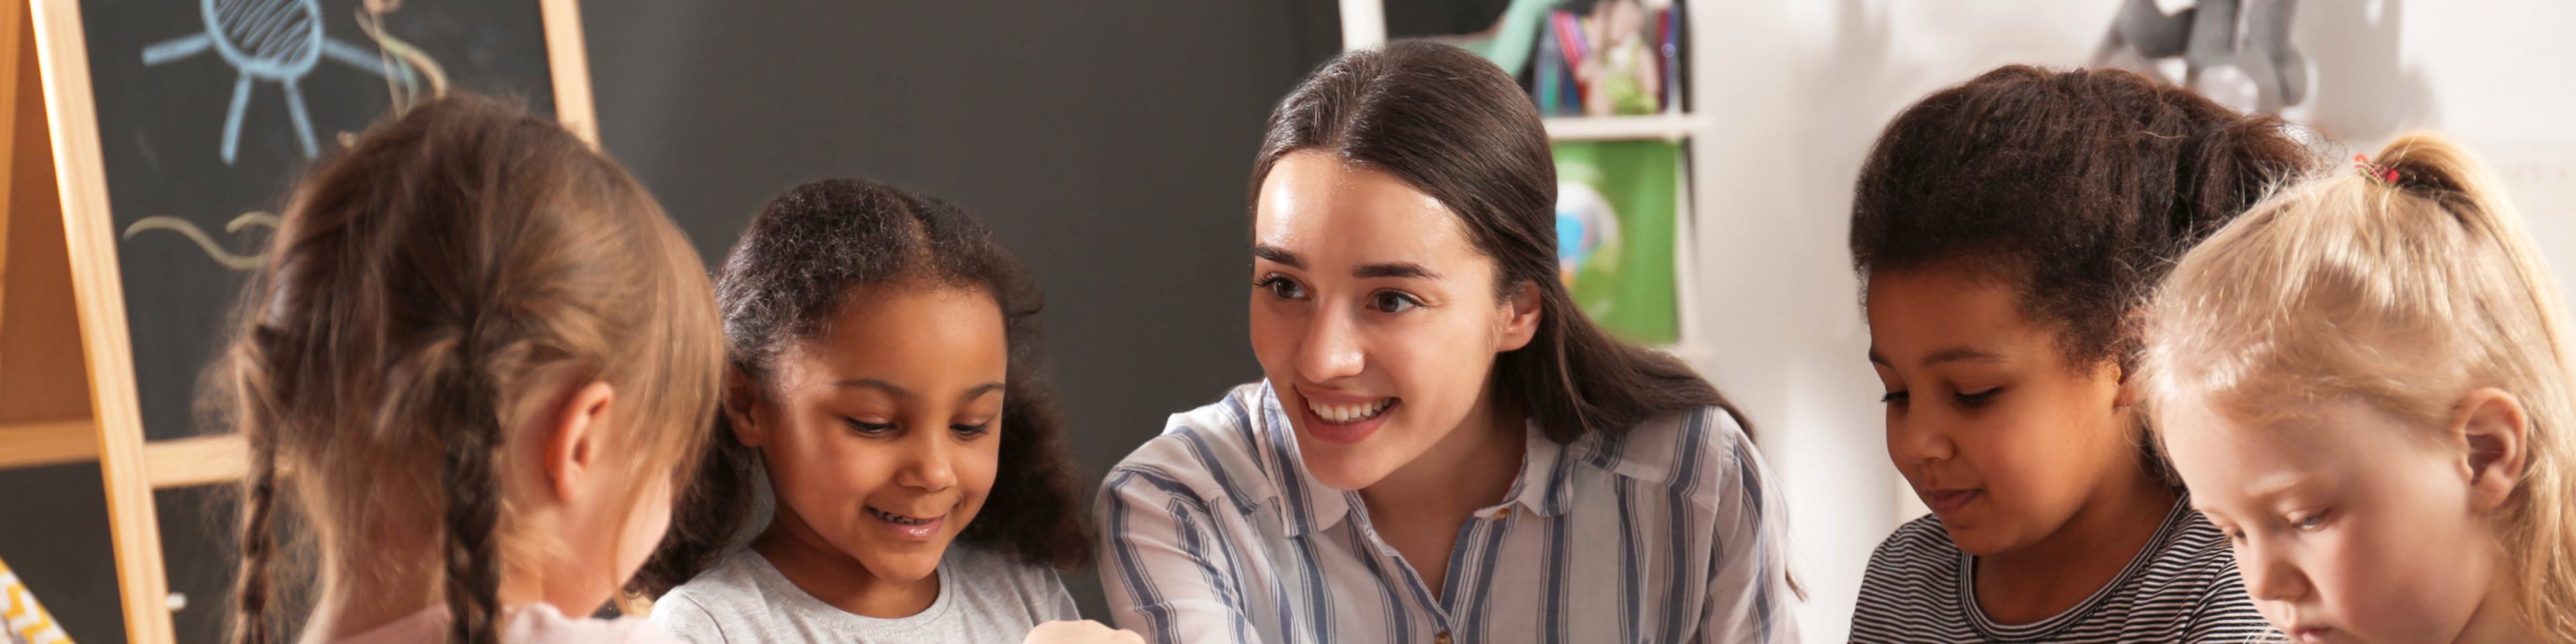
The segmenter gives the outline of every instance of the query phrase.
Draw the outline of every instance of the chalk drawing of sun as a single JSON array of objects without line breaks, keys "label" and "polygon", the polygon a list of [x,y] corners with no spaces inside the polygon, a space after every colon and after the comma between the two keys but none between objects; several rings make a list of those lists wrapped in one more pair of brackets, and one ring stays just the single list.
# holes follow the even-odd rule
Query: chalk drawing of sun
[{"label": "chalk drawing of sun", "polygon": [[[243,115],[255,80],[277,82],[283,89],[285,103],[306,159],[318,155],[316,138],[298,83],[325,57],[380,76],[389,75],[384,60],[376,50],[326,37],[317,0],[200,0],[206,31],[175,38],[145,47],[141,53],[145,66],[154,66],[187,58],[213,48],[225,63],[239,71],[221,138],[220,155],[228,166],[235,160]],[[397,72],[409,76],[408,68]]]}]

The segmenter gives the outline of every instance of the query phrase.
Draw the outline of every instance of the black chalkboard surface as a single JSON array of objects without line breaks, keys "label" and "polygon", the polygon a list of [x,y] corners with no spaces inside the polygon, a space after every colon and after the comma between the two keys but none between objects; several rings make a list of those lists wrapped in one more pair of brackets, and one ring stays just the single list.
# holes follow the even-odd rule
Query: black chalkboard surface
[{"label": "black chalkboard surface", "polygon": [[[339,148],[339,134],[362,130],[393,107],[396,90],[430,91],[430,70],[386,53],[363,23],[360,0],[82,0],[81,5],[104,166],[145,435],[152,441],[193,435],[192,392],[239,291],[295,178],[317,158]],[[381,17],[381,32],[424,53],[455,88],[522,97],[532,111],[552,115],[554,104],[542,14],[536,2],[414,0]]]},{"label": "black chalkboard surface", "polygon": [[[222,487],[187,487],[239,476],[217,464],[229,439],[180,440],[229,431],[200,425],[195,414],[198,382],[298,176],[341,148],[341,139],[424,97],[459,90],[517,98],[534,113],[555,116],[588,137],[590,96],[573,0],[34,0],[58,182],[101,445],[99,463],[117,559],[117,590],[130,642],[222,641],[235,560],[231,495]],[[107,598],[47,597],[74,614]],[[166,610],[159,591],[177,594]]]}]

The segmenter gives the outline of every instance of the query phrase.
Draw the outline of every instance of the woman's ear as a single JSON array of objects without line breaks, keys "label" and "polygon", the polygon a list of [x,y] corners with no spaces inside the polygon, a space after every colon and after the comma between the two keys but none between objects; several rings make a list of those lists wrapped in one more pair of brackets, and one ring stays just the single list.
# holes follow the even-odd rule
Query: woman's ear
[{"label": "woman's ear", "polygon": [[1532,341],[1544,315],[1540,290],[1532,283],[1524,281],[1517,286],[1509,297],[1502,302],[1503,318],[1496,336],[1498,340],[1497,353],[1520,349]]},{"label": "woman's ear", "polygon": [[2449,437],[2454,443],[2465,447],[2465,465],[2469,474],[2472,507],[2480,513],[2500,508],[2518,484],[2527,464],[2528,452],[2527,434],[2528,416],[2518,398],[2500,389],[2489,387],[2471,391],[2458,404]]},{"label": "woman's ear", "polygon": [[761,424],[763,414],[759,413],[762,395],[757,379],[736,366],[728,366],[722,383],[721,413],[725,415],[737,441],[746,446],[757,447],[762,445],[766,437],[765,427]]}]

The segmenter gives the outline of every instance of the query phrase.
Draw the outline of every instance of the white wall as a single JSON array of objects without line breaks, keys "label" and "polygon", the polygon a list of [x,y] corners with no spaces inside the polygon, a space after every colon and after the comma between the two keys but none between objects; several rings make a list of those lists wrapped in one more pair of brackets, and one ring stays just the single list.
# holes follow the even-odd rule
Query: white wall
[{"label": "white wall", "polygon": [[[1710,375],[1752,415],[1789,498],[1803,579],[1812,597],[1802,616],[1811,642],[1843,642],[1857,586],[1871,548],[1901,521],[1923,513],[1884,458],[1878,385],[1863,357],[1867,344],[1844,242],[1851,184],[1868,146],[1888,118],[1916,98],[2005,62],[2073,66],[2087,61],[2107,28],[2117,0],[2017,0],[1961,3],[1926,0],[1830,0],[1813,2],[1697,3],[1695,64],[1705,68],[1693,108],[1714,123],[1695,144],[1697,224],[1696,286],[1700,312],[1694,331],[1712,356]],[[2300,7],[2293,39],[2315,63],[2312,98],[2288,114],[2363,152],[2403,130],[2425,127],[2449,130],[2489,157],[2506,177],[2565,281],[2576,284],[2576,50],[2565,27],[2576,26],[2576,4],[2529,0],[2457,1],[2309,0]]]}]

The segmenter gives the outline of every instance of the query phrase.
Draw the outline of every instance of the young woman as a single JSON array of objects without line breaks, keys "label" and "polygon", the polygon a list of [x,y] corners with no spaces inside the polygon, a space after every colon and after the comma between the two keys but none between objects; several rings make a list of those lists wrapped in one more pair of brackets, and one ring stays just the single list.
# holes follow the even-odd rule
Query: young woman
[{"label": "young woman", "polygon": [[1102,572],[1117,625],[1161,642],[1795,641],[1780,502],[1737,411],[1678,359],[1615,341],[1581,315],[1556,277],[1553,162],[1539,118],[1511,79],[1487,61],[1450,46],[1409,42],[1347,54],[1315,72],[1276,108],[1253,174],[1249,337],[1266,379],[1234,388],[1222,401],[1182,414],[1108,475],[1101,494]]}]

